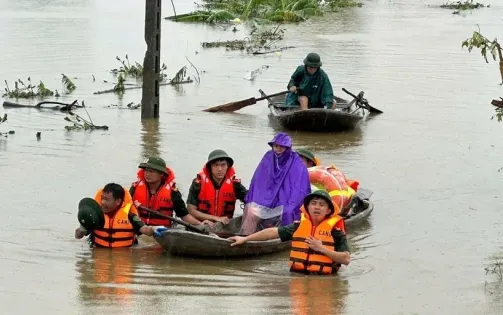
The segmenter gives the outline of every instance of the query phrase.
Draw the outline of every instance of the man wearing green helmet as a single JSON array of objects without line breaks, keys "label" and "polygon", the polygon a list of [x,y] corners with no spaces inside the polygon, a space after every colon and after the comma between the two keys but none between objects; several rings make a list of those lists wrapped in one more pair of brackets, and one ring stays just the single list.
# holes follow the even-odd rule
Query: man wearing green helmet
[{"label": "man wearing green helmet", "polygon": [[350,252],[345,233],[344,220],[339,216],[329,194],[322,190],[316,190],[305,197],[301,211],[301,220],[285,226],[268,228],[244,237],[236,236],[227,238],[233,242],[229,246],[238,246],[250,241],[264,241],[278,238],[283,242],[292,240],[289,265],[291,272],[298,272],[306,274],[314,274],[327,275],[336,273],[342,264],[347,266],[350,262]]},{"label": "man wearing green helmet", "polygon": [[321,69],[322,63],[320,57],[317,53],[309,53],[304,60],[304,65],[299,65],[292,75],[287,87],[290,92],[286,97],[285,104],[289,106],[300,106],[303,111],[311,108],[330,108],[335,109],[336,104],[331,83],[327,74]]},{"label": "man wearing green helmet", "polygon": [[235,171],[233,167],[234,161],[225,151],[219,149],[211,152],[202,170],[193,181],[189,190],[187,201],[187,206],[189,213],[199,220],[206,220],[227,224],[234,214],[236,201],[239,199],[243,202],[248,191],[235,176]]}]

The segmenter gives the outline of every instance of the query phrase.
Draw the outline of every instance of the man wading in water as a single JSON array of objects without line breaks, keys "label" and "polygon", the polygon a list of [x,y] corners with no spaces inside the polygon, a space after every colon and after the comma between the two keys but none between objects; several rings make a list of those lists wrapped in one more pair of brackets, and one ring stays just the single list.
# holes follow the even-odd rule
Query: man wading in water
[{"label": "man wading in water", "polygon": [[318,190],[305,197],[304,201],[304,205],[301,209],[302,213],[301,220],[292,224],[285,226],[268,228],[244,237],[235,236],[228,239],[234,242],[229,246],[237,246],[245,243],[249,241],[262,241],[279,238],[284,242],[292,240],[292,245],[289,265],[290,271],[308,274],[332,274],[337,272],[341,264],[348,265],[350,262],[350,254],[345,233],[345,228],[343,219],[336,214],[336,206],[334,206],[328,193],[322,190]]}]

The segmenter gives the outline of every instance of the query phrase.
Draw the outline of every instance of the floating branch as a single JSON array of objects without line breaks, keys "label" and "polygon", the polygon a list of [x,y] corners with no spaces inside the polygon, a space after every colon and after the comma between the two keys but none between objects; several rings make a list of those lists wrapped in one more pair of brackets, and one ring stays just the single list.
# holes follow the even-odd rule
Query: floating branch
[{"label": "floating branch", "polygon": [[[89,121],[78,115],[69,110],[68,112],[71,116],[72,117],[67,116],[63,119],[73,124],[72,126],[65,126],[65,129],[69,131],[72,130],[107,130],[110,128],[109,127],[105,125],[101,126],[95,125],[94,124],[86,109],[87,116],[88,114]],[[84,103],[83,106],[85,107]]]}]

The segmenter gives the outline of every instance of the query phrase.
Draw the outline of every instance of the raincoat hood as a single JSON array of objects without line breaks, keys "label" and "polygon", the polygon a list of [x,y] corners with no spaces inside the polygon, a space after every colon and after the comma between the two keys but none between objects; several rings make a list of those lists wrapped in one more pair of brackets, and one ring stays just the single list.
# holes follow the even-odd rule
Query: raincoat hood
[{"label": "raincoat hood", "polygon": [[287,134],[283,132],[278,132],[270,142],[268,142],[268,145],[272,147],[273,145],[274,144],[283,146],[291,149],[292,145],[292,141],[291,137]]}]

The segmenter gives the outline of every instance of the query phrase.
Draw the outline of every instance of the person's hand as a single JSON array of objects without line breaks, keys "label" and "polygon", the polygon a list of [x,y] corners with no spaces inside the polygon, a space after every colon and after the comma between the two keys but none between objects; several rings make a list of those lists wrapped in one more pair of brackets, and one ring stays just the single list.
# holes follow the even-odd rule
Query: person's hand
[{"label": "person's hand", "polygon": [[320,252],[325,248],[322,244],[322,241],[315,238],[311,236],[309,236],[306,240],[306,242],[311,249],[316,251]]},{"label": "person's hand", "polygon": [[230,219],[228,217],[224,216],[223,217],[219,217],[215,220],[225,225],[227,225],[230,221]]},{"label": "person's hand", "polygon": [[234,242],[229,246],[234,246],[246,243],[246,239],[245,237],[237,236],[232,236],[234,237],[230,237],[227,239]]},{"label": "person's hand", "polygon": [[136,200],[135,199],[133,203],[136,208],[137,208],[141,206],[141,203],[138,201]]},{"label": "person's hand", "polygon": [[158,226],[153,229],[153,233],[155,236],[162,237],[163,233],[164,232],[168,230],[168,228],[164,226]]},{"label": "person's hand", "polygon": [[295,93],[296,93],[297,89],[296,86],[291,86],[289,89],[290,92]]},{"label": "person's hand", "polygon": [[201,226],[205,225],[209,226],[212,230],[214,227],[214,223],[212,221],[208,220],[204,220],[203,222],[202,220]]}]

